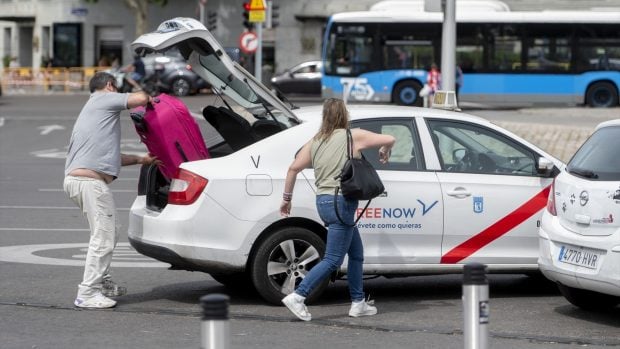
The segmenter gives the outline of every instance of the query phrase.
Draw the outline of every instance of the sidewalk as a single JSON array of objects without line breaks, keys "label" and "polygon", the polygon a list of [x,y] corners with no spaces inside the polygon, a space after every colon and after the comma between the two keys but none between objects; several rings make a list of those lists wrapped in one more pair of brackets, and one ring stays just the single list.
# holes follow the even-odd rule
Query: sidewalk
[{"label": "sidewalk", "polygon": [[538,124],[511,122],[497,122],[496,124],[507,129],[539,147],[564,162],[568,162],[572,156],[589,136],[593,133],[593,128],[587,127],[583,127],[543,124]]}]

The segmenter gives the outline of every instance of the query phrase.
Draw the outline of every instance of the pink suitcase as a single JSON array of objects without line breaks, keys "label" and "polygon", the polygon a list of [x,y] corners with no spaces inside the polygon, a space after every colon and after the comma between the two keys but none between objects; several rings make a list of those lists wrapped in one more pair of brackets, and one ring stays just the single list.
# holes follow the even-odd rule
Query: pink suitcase
[{"label": "pink suitcase", "polygon": [[205,159],[210,157],[198,125],[182,101],[166,94],[160,94],[151,106],[134,108],[130,114],[137,132],[150,153],[163,162],[159,169],[167,179],[171,179],[175,174],[180,164],[184,162]]}]

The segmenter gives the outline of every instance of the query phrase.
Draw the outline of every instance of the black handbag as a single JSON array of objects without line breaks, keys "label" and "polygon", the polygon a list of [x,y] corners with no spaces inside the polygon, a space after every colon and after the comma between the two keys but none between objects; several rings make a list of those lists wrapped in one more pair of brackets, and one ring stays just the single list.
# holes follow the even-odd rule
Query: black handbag
[{"label": "black handbag", "polygon": [[[336,187],[335,191],[334,206],[337,216],[342,224],[350,226],[355,226],[363,215],[370,203],[372,199],[384,193],[385,188],[375,169],[364,157],[358,158],[353,158],[353,142],[351,132],[347,128],[347,160],[344,165],[340,175],[334,179],[340,179],[340,187]],[[340,190],[344,198],[356,200],[369,200],[355,221],[353,225],[346,224],[339,214],[337,206],[337,199]]]}]

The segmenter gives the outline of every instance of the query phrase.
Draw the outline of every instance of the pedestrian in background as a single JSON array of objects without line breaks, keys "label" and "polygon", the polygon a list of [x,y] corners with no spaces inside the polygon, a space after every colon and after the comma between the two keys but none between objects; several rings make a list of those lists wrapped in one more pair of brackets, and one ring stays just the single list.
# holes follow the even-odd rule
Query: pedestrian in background
[{"label": "pedestrian in background", "polygon": [[432,106],[432,103],[435,92],[441,88],[441,74],[436,64],[432,62],[431,68],[427,75],[427,84],[430,89],[428,97],[429,103],[428,107]]},{"label": "pedestrian in background", "polygon": [[91,95],[81,111],[74,125],[67,154],[65,168],[64,191],[69,197],[82,211],[87,218],[90,228],[90,239],[85,264],[83,279],[78,288],[77,296],[74,303],[77,307],[88,308],[108,308],[116,306],[116,301],[106,297],[118,289],[110,277],[110,266],[112,255],[118,239],[119,231],[117,224],[115,203],[109,185],[119,174],[121,166],[160,162],[151,156],[124,155],[120,151],[121,129],[120,116],[122,110],[146,105],[152,98],[143,92],[127,94],[118,92],[114,76],[104,72],[99,72],[94,75],[89,84]]},{"label": "pedestrian in background", "polygon": [[[328,228],[325,254],[322,260],[310,270],[295,291],[285,297],[282,301],[292,313],[302,320],[307,321],[312,320],[305,304],[305,299],[311,294],[312,290],[339,268],[348,253],[347,279],[352,304],[348,315],[354,317],[373,315],[378,312],[372,301],[366,301],[363,289],[363,245],[358,229],[354,223],[358,200],[345,199],[341,194],[336,198],[335,190],[339,185],[338,177],[347,159],[347,130],[349,126],[349,115],[343,100],[331,98],[325,101],[323,108],[323,118],[319,132],[303,146],[290,166],[286,177],[283,198],[280,208],[281,215],[290,216],[293,191],[298,172],[313,166],[317,190],[316,203],[319,216]],[[371,148],[379,148],[379,158],[381,163],[387,163],[395,138],[390,135],[379,134],[360,129],[351,129],[354,157],[361,158],[361,150]],[[345,225],[338,219],[334,205],[336,199],[339,213]]]},{"label": "pedestrian in background", "polygon": [[459,91],[463,84],[463,72],[460,66],[458,64],[455,69],[455,93],[457,101],[458,103]]}]

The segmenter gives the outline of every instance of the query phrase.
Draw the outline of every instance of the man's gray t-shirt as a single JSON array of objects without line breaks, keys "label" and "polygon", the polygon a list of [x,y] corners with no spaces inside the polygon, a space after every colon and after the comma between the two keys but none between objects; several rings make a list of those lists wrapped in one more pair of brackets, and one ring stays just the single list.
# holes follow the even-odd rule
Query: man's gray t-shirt
[{"label": "man's gray t-shirt", "polygon": [[128,94],[122,93],[96,91],[92,94],[80,113],[73,129],[67,155],[65,167],[65,175],[78,168],[88,169],[118,177],[121,165],[120,141],[121,137],[120,118],[121,111],[127,109]]}]

